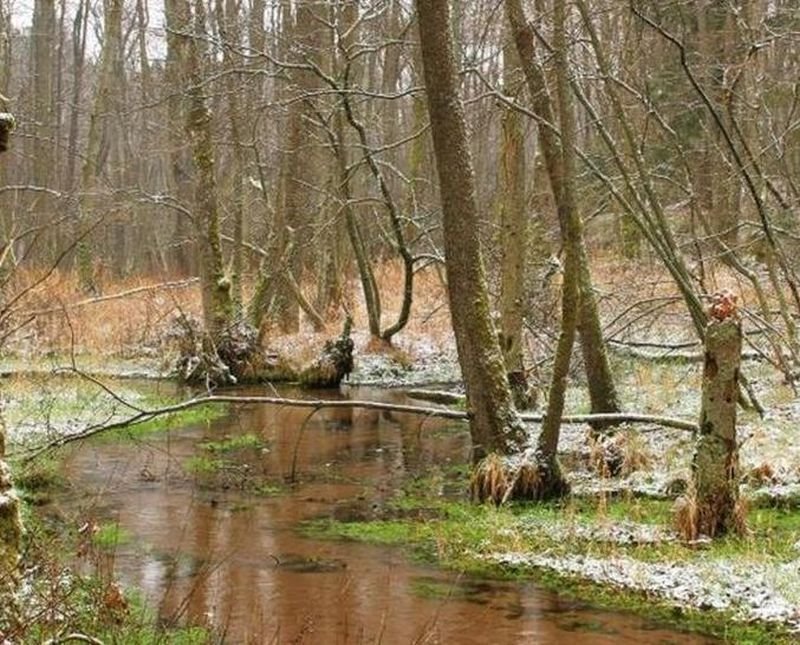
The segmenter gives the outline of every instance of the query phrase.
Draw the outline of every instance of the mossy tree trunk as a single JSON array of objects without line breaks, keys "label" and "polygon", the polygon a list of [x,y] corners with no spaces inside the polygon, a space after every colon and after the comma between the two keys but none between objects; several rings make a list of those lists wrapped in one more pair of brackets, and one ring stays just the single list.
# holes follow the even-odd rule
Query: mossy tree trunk
[{"label": "mossy tree trunk", "polygon": [[198,238],[201,249],[201,264],[200,268],[204,327],[213,342],[233,323],[234,311],[230,280],[225,272],[222,250],[214,168],[214,146],[212,134],[212,117],[203,94],[203,67],[206,59],[201,40],[206,21],[204,4],[199,0],[194,1],[193,31],[199,37],[187,39],[187,61],[188,85],[186,89],[186,131],[189,137],[196,176],[194,197]]},{"label": "mossy tree trunk", "polygon": [[492,321],[479,236],[479,219],[475,191],[475,181],[462,103],[459,97],[459,75],[454,53],[450,17],[450,3],[442,0],[417,0],[418,20],[424,75],[443,214],[443,231],[449,301],[458,354],[467,394],[474,459],[479,459],[491,452],[506,454],[521,447],[523,428],[514,405],[495,328]]},{"label": "mossy tree trunk", "polygon": [[742,523],[737,513],[738,489],[738,449],[736,433],[736,419],[739,385],[738,381],[742,343],[741,321],[734,312],[722,320],[713,317],[706,330],[702,391],[701,415],[692,466],[692,475],[696,499],[696,532],[713,537],[741,529]]},{"label": "mossy tree trunk", "polygon": [[[523,362],[522,332],[525,303],[525,270],[529,238],[526,208],[526,181],[525,138],[523,116],[515,110],[506,109],[502,118],[502,142],[500,166],[502,189],[500,217],[500,231],[502,255],[502,264],[500,290],[500,322],[501,344],[514,401],[518,408],[529,408],[528,384]],[[519,56],[513,43],[508,43],[503,50],[503,77],[504,93],[514,96],[519,93],[524,80],[517,77],[519,73]]]},{"label": "mossy tree trunk", "polygon": [[[75,236],[82,235],[82,229],[86,224],[86,216],[92,210],[98,181],[107,166],[111,138],[109,132],[115,119],[114,107],[119,87],[119,73],[122,68],[121,53],[123,0],[104,0],[103,6],[104,20],[104,28],[100,67],[89,126],[80,180],[81,190],[75,222]],[[90,239],[82,238],[75,250],[80,287],[87,292],[96,292],[93,257]]]},{"label": "mossy tree trunk", "polygon": [[[17,620],[16,594],[19,580],[19,561],[21,549],[22,526],[19,500],[14,490],[10,470],[4,460],[6,441],[4,420],[0,406],[0,640],[9,633]],[[8,135],[13,128],[14,122],[12,115],[1,113],[0,121],[0,152],[5,151]]]},{"label": "mossy tree trunk", "polygon": [[239,14],[240,6],[233,0],[217,0],[215,7],[217,26],[226,45],[223,50],[223,64],[226,74],[227,104],[232,150],[232,170],[230,184],[230,207],[233,217],[233,243],[231,253],[231,296],[237,317],[242,312],[243,300],[242,288],[244,228],[244,200],[245,188],[244,179],[245,165],[244,148],[242,144],[242,102],[238,91],[243,79],[236,69],[239,62],[233,54],[242,46],[241,19]]},{"label": "mossy tree trunk", "polygon": [[573,109],[569,91],[569,69],[566,32],[566,8],[563,0],[555,0],[553,6],[556,88],[561,138],[560,163],[556,164],[552,173],[555,199],[564,240],[565,260],[562,293],[561,324],[549,393],[547,411],[537,443],[536,454],[540,482],[537,497],[543,499],[562,496],[570,490],[562,473],[557,457],[557,452],[571,356],[584,302],[581,280],[582,266],[585,262],[582,221],[577,209],[575,190],[575,126]]},{"label": "mossy tree trunk", "polygon": [[[578,312],[578,326],[590,397],[592,413],[616,413],[621,409],[604,342],[588,259],[581,230],[578,245],[574,249],[576,265],[575,277],[580,293],[581,306]],[[564,115],[560,97],[558,112],[561,128],[561,138],[553,129],[539,123],[540,142],[558,214],[559,223],[566,251],[576,240],[570,241],[570,216],[580,217],[573,187],[569,188],[564,185],[569,173],[564,168],[567,156],[574,157],[574,139],[569,141],[564,132],[563,118],[574,119],[573,115]],[[506,14],[522,64],[531,97],[532,110],[546,123],[556,124],[556,111],[553,106],[544,72],[537,58],[534,33],[526,18],[521,0],[506,0]],[[565,60],[567,78],[565,82],[569,85],[569,62]],[[563,204],[563,199],[568,199],[571,203]],[[571,101],[567,101],[568,107],[572,110]]]}]

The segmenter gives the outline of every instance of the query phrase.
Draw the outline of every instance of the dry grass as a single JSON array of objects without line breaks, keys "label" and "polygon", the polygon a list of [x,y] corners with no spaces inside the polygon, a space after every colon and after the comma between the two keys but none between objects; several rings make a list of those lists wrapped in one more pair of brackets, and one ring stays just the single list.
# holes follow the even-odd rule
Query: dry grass
[{"label": "dry grass", "polygon": [[621,430],[610,435],[590,432],[587,442],[589,449],[589,468],[603,478],[620,476],[625,477],[635,472],[650,469],[654,461],[653,456],[647,443],[640,433],[632,430]]},{"label": "dry grass", "polygon": [[673,506],[673,525],[676,531],[685,541],[692,542],[704,535],[713,538],[717,536],[719,532],[727,532],[740,536],[745,536],[749,534],[747,522],[748,504],[746,499],[741,496],[737,497],[731,515],[725,519],[723,529],[718,532],[720,521],[720,509],[718,504],[701,502],[698,498],[694,484],[690,478],[685,494],[677,498]]},{"label": "dry grass", "polygon": [[498,506],[510,500],[544,500],[566,498],[569,494],[570,488],[557,461],[551,464],[540,462],[536,457],[536,453],[526,453],[518,459],[508,459],[492,453],[479,462],[474,468],[471,479],[470,490],[472,500],[481,503],[489,501]]},{"label": "dry grass", "polygon": [[[33,289],[15,305],[10,327],[23,326],[8,339],[6,349],[24,356],[69,353],[73,349],[80,354],[126,358],[157,356],[172,319],[182,313],[199,316],[201,309],[199,284],[195,282],[176,288],[137,292],[127,297],[91,303],[92,297],[81,291],[74,273],[57,271]],[[399,335],[399,346],[412,345],[422,337],[436,346],[451,345],[450,323],[444,288],[437,271],[430,269],[417,274],[414,305],[408,327]],[[376,271],[383,299],[383,326],[391,325],[401,304],[402,273],[399,266],[387,263]],[[300,333],[285,341],[297,350],[308,348],[308,356],[315,356],[325,339],[338,333],[346,313],[342,310],[331,314],[325,332],[316,334],[305,320]],[[105,283],[101,298],[161,283],[159,278],[140,277]],[[359,284],[353,279],[348,288],[348,304],[357,330],[367,329],[367,319]],[[34,271],[19,271],[6,293],[20,293],[41,279],[42,275]],[[265,329],[268,342],[282,341],[276,329]],[[315,280],[309,277],[304,288],[308,296],[312,294]],[[399,359],[410,360],[400,349],[395,348]],[[253,285],[246,285],[246,298]]]},{"label": "dry grass", "polygon": [[695,487],[690,479],[686,492],[676,499],[673,508],[673,524],[676,531],[684,541],[695,541],[699,537],[700,527],[700,515]]},{"label": "dry grass", "polygon": [[[88,298],[80,290],[74,273],[56,271],[15,305],[14,324],[27,323],[7,340],[6,349],[23,356],[40,356],[47,353],[64,354],[74,347],[79,353],[124,358],[155,357],[162,353],[161,342],[174,316],[181,312],[198,315],[200,311],[200,291],[197,283],[182,288],[141,292],[122,299],[75,306]],[[602,318],[608,324],[607,333],[618,338],[689,339],[693,337],[687,314],[672,280],[657,261],[645,257],[637,262],[620,262],[615,254],[601,250],[594,252],[591,262]],[[418,347],[452,349],[454,345],[442,268],[430,267],[416,273],[414,300],[408,326],[395,339],[394,346],[406,352],[412,360]],[[315,333],[303,315],[299,334],[284,338],[276,329],[264,329],[267,344],[301,353],[307,350],[309,360],[316,356],[324,340],[338,334],[345,316],[344,308],[330,313],[325,332]],[[395,321],[402,302],[403,270],[398,262],[386,262],[375,267],[383,309],[382,326],[387,327]],[[356,276],[351,276],[345,289],[345,305],[353,317],[357,351],[380,350],[384,348],[368,346],[367,319],[360,285]],[[552,350],[553,332],[558,323],[556,314],[537,321],[533,311],[543,296],[540,289],[532,293],[529,305],[532,324],[542,328],[526,340],[526,346],[535,347],[533,362],[546,358]],[[755,305],[754,295],[748,285],[740,284],[726,268],[715,269],[708,283],[708,289],[730,288],[738,292],[744,306]],[[108,278],[103,285],[104,297],[175,278],[140,276],[116,282]],[[42,277],[36,271],[19,271],[5,294],[18,293]],[[304,292],[312,301],[319,278],[308,274],[303,281]],[[28,322],[27,313],[56,310],[38,315]],[[252,280],[245,283],[245,297],[252,289]],[[639,374],[643,386],[650,376]]]}]

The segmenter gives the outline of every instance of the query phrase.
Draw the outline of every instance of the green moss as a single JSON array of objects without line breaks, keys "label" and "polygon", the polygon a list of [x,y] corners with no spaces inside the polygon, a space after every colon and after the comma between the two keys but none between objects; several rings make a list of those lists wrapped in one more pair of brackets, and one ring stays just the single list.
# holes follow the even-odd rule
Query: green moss
[{"label": "green moss", "polygon": [[228,414],[229,405],[208,404],[157,417],[147,421],[109,431],[96,437],[96,441],[114,442],[139,440],[148,436],[186,427],[203,424],[209,424],[214,420],[224,417]]},{"label": "green moss", "polygon": [[215,453],[224,453],[250,449],[261,449],[265,445],[262,439],[256,435],[250,433],[233,437],[217,441],[209,441],[200,443],[199,447],[207,451]]},{"label": "green moss", "polygon": [[184,463],[185,470],[197,476],[212,475],[223,471],[231,463],[223,459],[211,458],[204,455],[197,455],[187,459]]},{"label": "green moss", "polygon": [[285,492],[286,488],[276,485],[264,482],[254,485],[251,492],[255,495],[265,497],[270,497],[279,495]]},{"label": "green moss", "polygon": [[117,547],[129,542],[131,540],[131,536],[129,532],[123,528],[117,523],[106,523],[101,525],[92,537],[93,543],[100,548],[109,550],[113,550]]},{"label": "green moss", "polygon": [[[593,604],[611,609],[637,612],[676,628],[702,632],[722,638],[728,642],[761,644],[791,642],[787,634],[779,628],[761,624],[745,625],[724,613],[682,609],[634,591],[624,591],[530,567],[506,567],[486,558],[484,554],[507,551],[547,552],[553,555],[583,554],[599,557],[629,556],[643,561],[666,562],[687,562],[714,559],[735,559],[739,561],[783,561],[797,556],[792,550],[800,525],[800,515],[773,509],[759,509],[750,515],[752,535],[746,538],[731,537],[716,541],[700,549],[675,541],[652,544],[627,544],[603,543],[577,537],[568,530],[569,525],[612,524],[623,519],[667,525],[671,517],[671,502],[646,499],[605,500],[589,498],[575,498],[547,504],[516,504],[505,507],[480,506],[424,494],[425,490],[431,491],[431,477],[412,481],[390,504],[388,508],[404,512],[403,518],[359,523],[319,520],[306,524],[302,530],[318,539],[347,539],[389,545],[406,545],[415,558],[474,575],[507,579],[532,579],[542,586]],[[540,529],[556,523],[568,528],[560,533]],[[421,585],[417,592],[439,594],[442,589]],[[424,509],[435,513],[413,515],[408,511]]]},{"label": "green moss", "polygon": [[417,543],[418,536],[412,535],[417,527],[412,522],[392,521],[379,521],[364,523],[354,523],[340,522],[333,520],[314,520],[304,524],[302,529],[304,534],[317,539],[338,539],[360,541],[388,545],[397,545],[407,543]]}]

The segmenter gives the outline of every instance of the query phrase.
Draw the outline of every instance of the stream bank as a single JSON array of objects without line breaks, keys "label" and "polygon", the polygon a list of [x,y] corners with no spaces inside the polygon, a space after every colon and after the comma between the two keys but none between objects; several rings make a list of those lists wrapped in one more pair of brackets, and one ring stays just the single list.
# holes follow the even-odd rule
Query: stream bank
[{"label": "stream bank", "polygon": [[[224,568],[229,565],[255,571],[244,583],[279,605],[284,588],[307,587],[308,574],[340,575],[328,588],[332,598],[354,585],[361,574],[369,578],[368,592],[379,595],[392,575],[408,566],[420,568],[401,576],[403,591],[390,607],[412,605],[406,596],[425,595],[428,608],[461,604],[498,607],[495,594],[515,593],[527,619],[542,613],[526,596],[545,602],[550,588],[572,593],[556,597],[580,632],[596,626],[585,642],[603,642],[597,633],[610,630],[616,639],[652,629],[685,643],[687,626],[732,642],[792,642],[797,599],[782,593],[796,589],[798,521],[789,504],[750,511],[754,532],[749,540],[685,546],[668,533],[670,501],[649,499],[668,495],[670,478],[684,469],[691,438],[684,432],[646,428],[631,435],[630,458],[639,464],[618,478],[601,478],[591,471],[592,450],[582,427],[566,426],[562,449],[578,494],[562,506],[519,506],[497,510],[466,503],[468,434],[461,424],[377,411],[327,410],[313,414],[274,406],[235,406],[192,417],[178,417],[143,432],[123,433],[95,440],[65,453],[71,492],[41,500],[45,508],[54,501],[69,534],[88,523],[116,539],[104,539],[104,552],[128,589],[138,589],[163,626],[201,625],[208,635],[229,627],[241,613],[224,579],[241,579]],[[78,425],[77,411],[90,412],[80,423],[109,414],[98,393],[88,394],[66,375],[59,388],[47,377],[46,395],[38,400],[16,380],[13,393],[27,392],[8,407],[15,442],[32,431],[19,420],[45,417],[48,432],[69,432]],[[742,451],[745,464],[760,464],[766,457],[762,445],[783,447],[776,458],[791,463],[794,448],[783,440],[793,418],[790,402],[775,402],[773,416],[764,422],[745,416],[743,427],[753,438]],[[169,382],[124,380],[113,384],[143,406],[187,396]],[[304,624],[299,605],[290,610],[292,627],[261,621],[245,628],[263,635],[279,628],[300,636],[304,629],[338,629],[319,616]],[[341,394],[281,390],[281,394],[316,397],[327,395],[406,403],[402,390],[345,388]],[[762,488],[791,487],[792,471],[775,462],[776,468],[754,483]],[[234,555],[250,548],[254,526],[267,537],[255,557]],[[670,396],[685,397],[693,385],[672,375]],[[382,615],[390,608],[362,607],[359,600],[352,616]],[[244,615],[269,616],[271,603],[258,601]],[[482,617],[514,643],[519,625],[501,627]],[[747,613],[746,603],[767,608],[767,614]],[[276,588],[274,577],[301,577]],[[688,576],[682,597],[669,593]],[[571,406],[580,411],[580,393],[571,392]],[[363,618],[362,633],[381,628]],[[373,570],[373,561],[388,563],[386,569]],[[691,636],[697,642],[713,642],[713,637]],[[195,589],[204,588],[202,601],[195,600]],[[398,611],[398,623],[408,622],[408,616]],[[407,561],[409,549],[420,562]],[[351,552],[360,565],[348,564]],[[219,530],[230,535],[219,543]]]}]

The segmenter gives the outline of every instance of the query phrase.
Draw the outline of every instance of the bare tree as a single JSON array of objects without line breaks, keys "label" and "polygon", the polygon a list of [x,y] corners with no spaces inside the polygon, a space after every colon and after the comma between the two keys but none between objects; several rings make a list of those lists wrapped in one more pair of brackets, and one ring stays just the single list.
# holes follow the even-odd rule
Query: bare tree
[{"label": "bare tree", "polygon": [[[19,560],[21,549],[22,526],[19,499],[14,490],[10,469],[5,460],[6,437],[4,420],[0,409],[0,634],[10,633],[18,618],[17,613],[16,593],[19,580]],[[10,113],[0,112],[0,152],[4,152],[7,146],[9,133],[14,128],[14,118]]]},{"label": "bare tree", "polygon": [[453,44],[450,3],[439,0],[417,0],[417,7],[424,74],[443,214],[444,237],[449,300],[458,353],[467,393],[474,458],[479,459],[493,452],[504,454],[521,447],[523,428],[514,406],[495,328],[492,322],[479,236],[479,216],[475,195],[475,182],[459,90],[458,70]]}]

